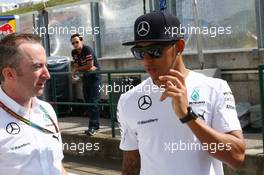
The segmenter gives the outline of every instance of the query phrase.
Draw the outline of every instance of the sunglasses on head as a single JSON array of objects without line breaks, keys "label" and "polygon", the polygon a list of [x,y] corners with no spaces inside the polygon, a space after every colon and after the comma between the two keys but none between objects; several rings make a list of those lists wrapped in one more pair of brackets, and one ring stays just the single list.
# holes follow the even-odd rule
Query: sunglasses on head
[{"label": "sunglasses on head", "polygon": [[79,44],[79,41],[74,41],[76,42],[72,42],[72,45],[77,44]]},{"label": "sunglasses on head", "polygon": [[155,44],[144,47],[141,47],[135,46],[131,48],[131,51],[134,56],[137,60],[141,60],[144,59],[144,55],[147,53],[150,57],[154,58],[158,58],[162,55],[164,48],[168,47],[169,46],[175,44],[173,43],[167,43],[163,44]]}]

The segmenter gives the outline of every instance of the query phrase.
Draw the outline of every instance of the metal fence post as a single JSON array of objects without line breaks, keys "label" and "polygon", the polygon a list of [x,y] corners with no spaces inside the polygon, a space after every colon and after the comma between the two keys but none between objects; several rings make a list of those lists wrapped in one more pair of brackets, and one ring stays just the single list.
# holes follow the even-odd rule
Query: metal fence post
[{"label": "metal fence post", "polygon": [[113,99],[114,101],[113,97],[113,93],[112,89],[113,87],[112,83],[111,74],[109,71],[107,74],[108,79],[108,83],[111,88],[110,90],[109,97],[110,108],[111,118],[112,135],[112,137],[115,137],[115,120],[116,118],[114,113],[115,109],[114,111],[114,106]]},{"label": "metal fence post", "polygon": [[263,87],[264,89],[263,80],[263,73],[264,65],[259,65],[258,69],[259,73],[259,77],[260,93],[261,108],[261,112],[262,128],[262,136],[263,150],[264,152],[264,91]]},{"label": "metal fence post", "polygon": [[263,18],[264,12],[264,4],[263,0],[255,0],[255,6],[256,18],[257,34],[258,38],[257,40],[258,44],[258,48],[264,48],[264,16]]}]

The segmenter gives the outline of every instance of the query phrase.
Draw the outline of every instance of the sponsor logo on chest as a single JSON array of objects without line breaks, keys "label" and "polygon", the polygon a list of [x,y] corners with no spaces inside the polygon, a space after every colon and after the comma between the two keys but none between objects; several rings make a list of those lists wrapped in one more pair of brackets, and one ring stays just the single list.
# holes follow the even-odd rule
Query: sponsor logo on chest
[{"label": "sponsor logo on chest", "polygon": [[197,88],[197,87],[193,89],[191,93],[191,95],[189,99],[190,99],[189,101],[189,105],[193,106],[194,105],[205,105],[205,101],[204,101],[202,96],[201,95],[200,88]]}]

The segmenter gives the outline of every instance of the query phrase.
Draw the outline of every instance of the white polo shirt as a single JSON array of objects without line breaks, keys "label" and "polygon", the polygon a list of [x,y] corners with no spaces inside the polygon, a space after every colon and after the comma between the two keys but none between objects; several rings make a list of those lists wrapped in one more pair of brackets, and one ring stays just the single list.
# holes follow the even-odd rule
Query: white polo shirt
[{"label": "white polo shirt", "polygon": [[[0,175],[6,175],[10,174],[15,175],[61,175],[61,162],[63,157],[61,137],[60,133],[54,134],[46,134],[20,121],[13,117],[1,108],[0,109]],[[56,133],[55,128],[50,120],[40,108],[41,104],[51,117],[58,127],[56,115],[51,105],[36,98],[33,99],[32,108],[30,112],[25,111],[27,110],[5,94],[0,87],[0,100],[9,108],[18,114],[39,125],[40,126]]]},{"label": "white polo shirt", "polygon": [[[168,98],[162,102],[159,100],[163,90],[155,86],[150,77],[139,85],[121,96],[118,105],[118,121],[120,122],[121,134],[121,139],[120,148],[125,151],[134,150],[139,150],[141,162],[141,166],[140,175],[173,175],[177,174],[182,175],[223,175],[222,163],[218,160],[212,157],[207,151],[211,148],[223,149],[223,146],[213,145],[206,145],[201,143],[186,124],[182,124],[172,108],[172,99]],[[240,125],[235,108],[234,98],[226,81],[208,77],[196,72],[190,71],[186,79],[186,83],[188,96],[189,104],[198,115],[204,120],[207,125],[222,133],[229,132],[233,130],[241,130]]]}]

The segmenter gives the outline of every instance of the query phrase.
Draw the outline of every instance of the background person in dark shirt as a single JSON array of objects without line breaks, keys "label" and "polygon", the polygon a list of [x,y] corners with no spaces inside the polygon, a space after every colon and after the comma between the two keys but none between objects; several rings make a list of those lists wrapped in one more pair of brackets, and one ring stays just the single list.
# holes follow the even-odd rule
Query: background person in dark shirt
[{"label": "background person in dark shirt", "polygon": [[[96,57],[91,47],[88,46],[83,44],[83,38],[79,34],[75,34],[71,36],[71,42],[73,46],[72,55],[74,62],[73,70],[72,71],[72,75],[75,76],[76,72],[80,71],[84,72],[82,79],[83,87],[83,92],[84,98],[86,103],[99,103],[100,99],[99,84],[100,86],[101,82],[100,74],[89,74],[88,71],[92,71],[99,70],[100,68]],[[99,105],[91,105],[93,106],[88,106],[88,114],[90,118],[89,123],[88,130],[85,131],[85,134],[91,135],[91,136],[96,134],[96,132],[99,128],[99,120],[100,112]]]}]

